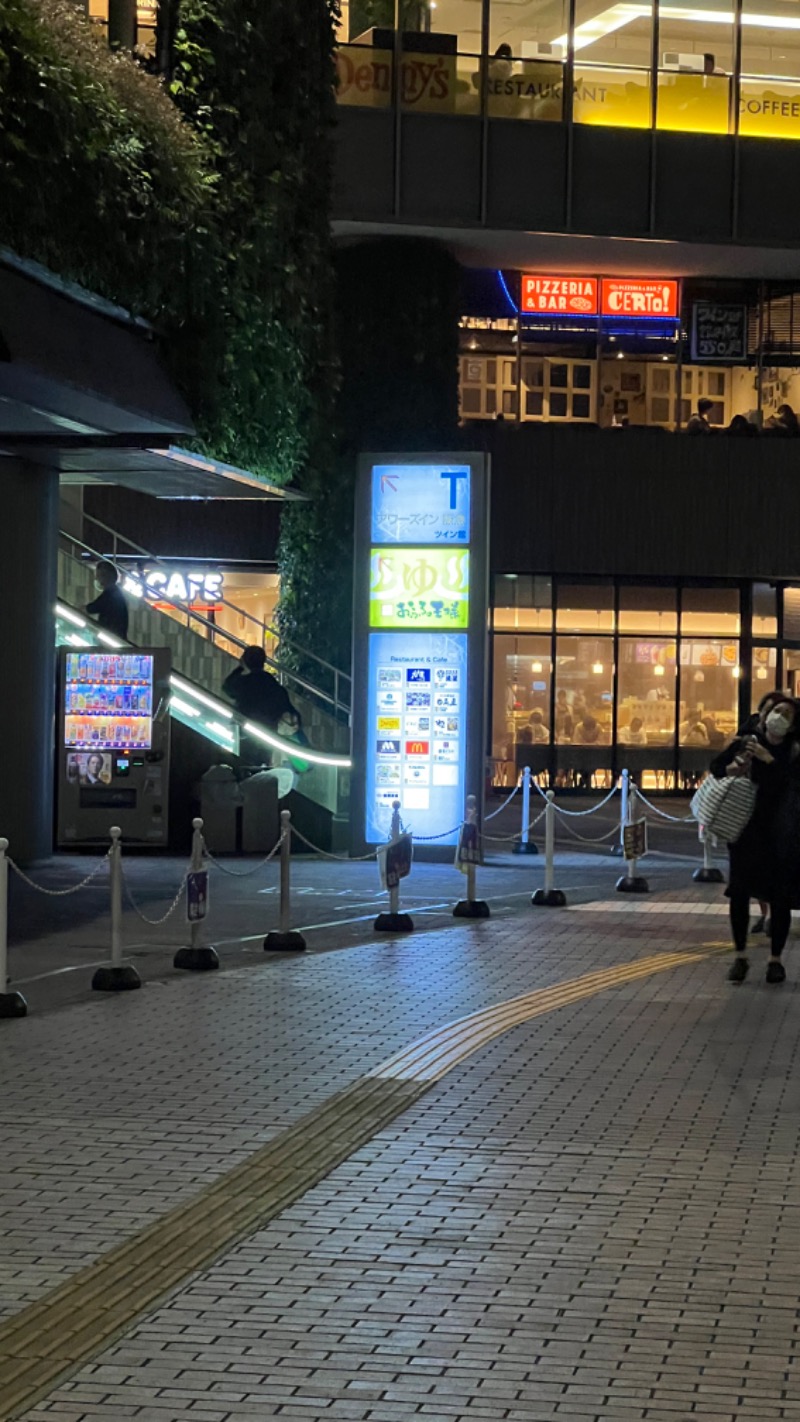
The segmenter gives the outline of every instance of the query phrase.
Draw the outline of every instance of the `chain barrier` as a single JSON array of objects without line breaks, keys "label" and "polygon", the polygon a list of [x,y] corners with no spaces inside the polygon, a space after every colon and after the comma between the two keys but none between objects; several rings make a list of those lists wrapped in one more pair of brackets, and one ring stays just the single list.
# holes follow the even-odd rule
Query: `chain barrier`
[{"label": "chain barrier", "polygon": [[[585,817],[596,813],[612,800],[619,790],[619,785],[614,785],[607,795],[599,802],[587,809],[578,811],[568,810],[560,806],[556,807],[559,814],[571,817]],[[546,794],[537,784],[536,788],[544,799],[546,799]]]},{"label": "chain barrier", "polygon": [[691,814],[687,816],[674,816],[665,812],[648,800],[638,785],[636,787],[639,800],[649,809],[658,816],[663,819],[674,823],[683,824],[696,823],[695,817]]},{"label": "chain barrier", "polygon": [[484,823],[486,823],[500,814],[511,802],[521,788],[522,784],[522,779],[520,778],[507,797],[499,807],[484,817]]},{"label": "chain barrier", "polygon": [[215,856],[208,847],[204,838],[203,841],[203,853],[216,869],[230,877],[237,878],[248,878],[262,870],[273,858],[279,850],[285,835],[282,833],[271,850],[255,865],[243,871],[237,871],[230,868]]},{"label": "chain barrier", "polygon": [[352,863],[359,862],[364,862],[375,859],[378,853],[378,848],[362,856],[339,855],[324,850],[310,840],[292,824],[291,834],[296,837],[309,848],[324,858],[332,861]]},{"label": "chain barrier", "polygon": [[[515,842],[520,839],[520,832],[516,830],[513,834],[504,836],[482,835],[484,839],[493,843],[504,843]],[[544,809],[533,819],[530,822],[526,828],[528,833],[545,817],[546,809]]]},{"label": "chain barrier", "polygon": [[65,889],[49,889],[35,882],[9,857],[8,862],[9,866],[24,883],[37,892],[49,897],[65,897],[77,892],[91,883],[108,863],[111,854],[107,852],[92,871],[80,883]]},{"label": "chain barrier", "polygon": [[[582,843],[589,844],[601,844],[619,834],[619,824],[613,825],[609,831],[600,836],[588,837],[580,834],[565,822],[562,827],[572,838]],[[557,814],[561,813],[558,807],[555,807]]]},{"label": "chain barrier", "polygon": [[134,900],[133,894],[123,869],[122,880],[125,893],[129,906],[141,921],[150,926],[158,926],[166,922],[169,917],[175,912],[181,902],[191,869],[187,869],[180,884],[175,896],[166,912],[161,917],[151,918],[143,913]]}]

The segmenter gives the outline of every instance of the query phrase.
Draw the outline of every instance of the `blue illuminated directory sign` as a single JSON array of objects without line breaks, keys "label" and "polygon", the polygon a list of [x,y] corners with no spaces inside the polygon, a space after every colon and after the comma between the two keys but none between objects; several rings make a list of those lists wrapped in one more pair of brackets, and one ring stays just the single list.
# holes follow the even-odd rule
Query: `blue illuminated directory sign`
[{"label": "blue illuminated directory sign", "polygon": [[480,793],[485,602],[485,487],[481,457],[468,455],[461,460],[426,458],[417,462],[366,461],[361,480],[357,552],[356,737],[358,758],[364,761],[363,783],[354,785],[358,843],[379,844],[389,837],[393,808],[399,800],[404,826],[440,845],[455,845],[467,793]]},{"label": "blue illuminated directory sign", "polygon": [[467,544],[470,539],[470,469],[468,465],[380,465],[373,466],[371,485],[371,520],[373,544],[392,543],[416,545],[423,544]]}]

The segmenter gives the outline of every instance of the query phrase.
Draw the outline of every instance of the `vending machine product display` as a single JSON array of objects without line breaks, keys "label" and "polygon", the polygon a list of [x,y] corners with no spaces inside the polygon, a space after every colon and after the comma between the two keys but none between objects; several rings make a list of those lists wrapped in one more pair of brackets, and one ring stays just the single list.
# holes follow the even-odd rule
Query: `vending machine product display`
[{"label": "vending machine product display", "polygon": [[63,847],[106,842],[111,825],[118,824],[126,841],[154,847],[168,843],[169,748],[169,717],[166,710],[169,694],[170,652],[164,648],[113,652],[61,648],[58,787],[58,844]]}]

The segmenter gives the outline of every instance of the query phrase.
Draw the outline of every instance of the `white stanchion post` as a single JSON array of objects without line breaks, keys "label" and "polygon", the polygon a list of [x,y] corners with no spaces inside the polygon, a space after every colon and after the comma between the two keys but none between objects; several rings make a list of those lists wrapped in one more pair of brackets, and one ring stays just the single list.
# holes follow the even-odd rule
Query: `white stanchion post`
[{"label": "white stanchion post", "polygon": [[[647,879],[637,873],[638,861],[636,857],[628,859],[626,854],[626,873],[617,881],[616,888],[619,893],[645,893],[649,891],[649,885]],[[635,782],[629,780],[627,799],[627,815],[625,823],[629,826],[636,822],[638,813],[638,790]],[[623,834],[623,848],[624,846],[624,832]]]},{"label": "white stanchion post", "polygon": [[546,797],[547,801],[545,812],[545,864],[544,887],[533,894],[531,902],[534,906],[557,907],[565,906],[567,901],[564,892],[555,888],[555,871],[554,864],[555,842],[555,822],[556,812],[554,791],[549,790]]},{"label": "white stanchion post", "polygon": [[529,766],[525,766],[522,773],[522,820],[520,837],[513,845],[512,853],[523,855],[534,855],[538,853],[537,847],[530,839],[530,832],[529,828],[531,820],[530,805],[531,783],[531,770]]},{"label": "white stanchion post", "polygon": [[612,847],[611,852],[615,857],[624,857],[624,827],[627,822],[630,775],[628,769],[623,769],[620,778],[620,812],[619,839],[618,843]]},{"label": "white stanchion post", "polygon": [[703,849],[703,866],[694,871],[692,877],[694,881],[701,883],[719,883],[724,882],[724,876],[721,870],[713,864],[711,849],[712,837],[708,835],[703,825],[698,827]]},{"label": "white stanchion post", "polygon": [[299,931],[291,929],[291,849],[292,845],[291,812],[283,809],[280,816],[281,822],[280,861],[279,865],[280,885],[279,929],[267,934],[263,946],[265,951],[305,951],[307,942]]},{"label": "white stanchion post", "polygon": [[113,826],[110,830],[111,846],[109,855],[110,869],[111,960],[109,966],[97,969],[92,981],[92,989],[102,991],[123,991],[141,988],[141,980],[133,964],[123,964],[121,829]]},{"label": "white stanchion post", "polygon": [[466,801],[464,820],[460,834],[456,857],[456,866],[461,872],[465,872],[467,881],[467,897],[456,904],[452,916],[464,918],[487,918],[491,916],[488,902],[476,899],[476,866],[482,859],[482,853],[478,805],[477,798],[471,794]]},{"label": "white stanchion post", "polygon": [[204,921],[208,910],[208,872],[204,868],[204,853],[203,820],[197,817],[193,821],[192,844],[189,877],[187,881],[187,919],[189,923],[190,943],[188,947],[182,947],[176,953],[172,963],[175,968],[193,971],[211,971],[219,968],[219,958],[214,947],[202,943]]},{"label": "white stanchion post", "polygon": [[413,921],[409,915],[400,911],[399,879],[392,861],[391,848],[405,835],[400,812],[402,803],[396,799],[393,803],[393,810],[390,829],[389,845],[379,852],[385,855],[385,873],[388,884],[389,902],[389,912],[380,912],[374,923],[374,930],[378,932],[412,932],[414,927]]},{"label": "white stanchion post", "polygon": [[27,1004],[20,992],[8,992],[8,896],[9,868],[7,854],[9,842],[3,837],[0,841],[0,1018],[20,1018],[27,1015]]}]

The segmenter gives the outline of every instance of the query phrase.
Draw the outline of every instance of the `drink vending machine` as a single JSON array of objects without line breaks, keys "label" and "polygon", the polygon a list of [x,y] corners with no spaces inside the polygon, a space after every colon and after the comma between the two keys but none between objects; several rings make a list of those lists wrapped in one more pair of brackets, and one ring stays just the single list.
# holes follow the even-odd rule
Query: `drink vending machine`
[{"label": "drink vending machine", "polygon": [[112,825],[121,827],[124,842],[153,846],[167,845],[168,813],[170,726],[168,707],[171,657],[168,648],[107,652],[93,648],[79,651],[61,648],[58,738],[58,843],[60,847],[105,843]]}]

